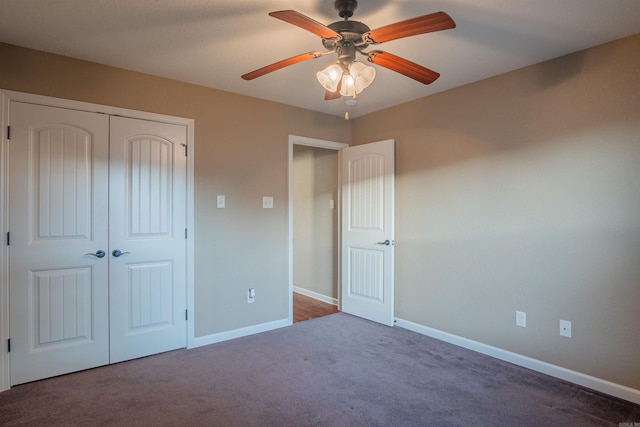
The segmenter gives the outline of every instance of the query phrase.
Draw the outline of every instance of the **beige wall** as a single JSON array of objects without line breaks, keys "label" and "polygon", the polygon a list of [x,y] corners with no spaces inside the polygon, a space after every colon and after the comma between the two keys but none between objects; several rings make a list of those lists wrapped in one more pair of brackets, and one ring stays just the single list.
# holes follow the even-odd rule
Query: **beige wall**
[{"label": "beige wall", "polygon": [[[288,135],[293,134],[328,140],[350,142],[350,125],[341,118],[225,92],[7,45],[0,43],[0,88],[183,117],[195,119],[195,336],[199,337],[243,327],[288,318],[288,246],[287,189]],[[274,196],[274,209],[262,209],[262,196]],[[249,287],[256,288],[256,303],[247,305],[246,292]],[[216,209],[217,194],[226,195],[226,209]]]},{"label": "beige wall", "polygon": [[[193,118],[196,132],[195,186],[196,246],[195,251],[196,337],[287,317],[287,134],[295,134],[336,141],[361,143],[392,138],[397,142],[396,216],[396,315],[401,318],[640,390],[640,261],[640,35],[605,45],[345,122],[340,118],[127,71],[0,44],[0,88]],[[573,321],[573,339],[558,337],[558,322],[560,318]],[[514,310],[527,311],[527,329],[514,326]],[[274,196],[274,210],[260,209],[262,195]],[[246,288],[256,287],[256,304],[246,305]],[[227,195],[227,209],[215,209],[215,195]]]},{"label": "beige wall", "polygon": [[[338,298],[338,189],[338,151],[301,145],[294,145],[293,150],[293,240],[293,282],[294,286],[334,299]],[[330,200],[334,200],[334,208],[330,208]]]},{"label": "beige wall", "polygon": [[[640,114],[640,36],[635,36],[429,97],[353,120],[353,144],[392,138],[396,140],[397,170],[396,193],[396,313],[397,317],[640,390]],[[572,320],[573,338],[559,337],[559,319]],[[527,312],[527,329],[515,327],[515,310]]]}]

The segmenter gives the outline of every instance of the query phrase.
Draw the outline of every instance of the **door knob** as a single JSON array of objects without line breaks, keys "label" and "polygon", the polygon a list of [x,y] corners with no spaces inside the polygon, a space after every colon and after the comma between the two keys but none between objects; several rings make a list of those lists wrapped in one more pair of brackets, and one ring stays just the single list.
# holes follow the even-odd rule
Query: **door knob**
[{"label": "door knob", "polygon": [[88,253],[84,255],[87,256],[93,256],[99,258],[103,258],[105,255],[106,254],[105,251],[101,250],[99,250],[94,253]]},{"label": "door knob", "polygon": [[382,242],[378,242],[375,244],[389,246],[391,245],[391,241],[390,240],[386,240]]},{"label": "door knob", "polygon": [[118,249],[114,249],[112,252],[112,255],[115,257],[120,257],[120,256],[125,254],[129,254],[131,252],[123,252]]}]

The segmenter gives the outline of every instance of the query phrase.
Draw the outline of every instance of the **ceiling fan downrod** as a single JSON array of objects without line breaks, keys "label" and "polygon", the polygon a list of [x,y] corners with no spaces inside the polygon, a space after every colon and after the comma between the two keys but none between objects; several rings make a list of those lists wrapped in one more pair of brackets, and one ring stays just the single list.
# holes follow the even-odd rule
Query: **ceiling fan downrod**
[{"label": "ceiling fan downrod", "polygon": [[357,8],[357,0],[336,0],[334,4],[335,9],[337,10],[340,17],[346,20],[353,16],[354,12]]}]

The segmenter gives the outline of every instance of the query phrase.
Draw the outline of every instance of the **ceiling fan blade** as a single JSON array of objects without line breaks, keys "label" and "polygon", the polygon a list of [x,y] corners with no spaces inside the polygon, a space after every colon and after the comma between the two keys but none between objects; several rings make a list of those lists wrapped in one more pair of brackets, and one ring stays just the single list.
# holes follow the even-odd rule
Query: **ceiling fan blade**
[{"label": "ceiling fan blade", "polygon": [[418,17],[392,24],[379,28],[363,34],[362,39],[369,43],[381,43],[406,37],[432,32],[455,28],[456,24],[450,16],[444,12],[438,12]]},{"label": "ceiling fan blade", "polygon": [[338,39],[342,39],[341,35],[323,24],[312,19],[298,12],[291,10],[284,10],[269,13],[269,15],[304,29],[322,38],[329,39],[333,38]]},{"label": "ceiling fan blade", "polygon": [[382,51],[376,50],[370,52],[367,57],[367,61],[391,70],[397,72],[424,84],[430,84],[439,78],[440,74],[434,71],[395,55]]},{"label": "ceiling fan blade", "polygon": [[317,58],[323,55],[323,52],[314,51],[295,56],[272,64],[266,66],[245,74],[240,77],[245,80],[251,80],[264,75],[288,66],[292,65],[308,60]]},{"label": "ceiling fan blade", "polygon": [[340,79],[338,83],[338,85],[335,91],[333,92],[326,90],[324,100],[331,100],[338,99],[342,97],[341,92],[340,94],[342,83],[342,79]]}]

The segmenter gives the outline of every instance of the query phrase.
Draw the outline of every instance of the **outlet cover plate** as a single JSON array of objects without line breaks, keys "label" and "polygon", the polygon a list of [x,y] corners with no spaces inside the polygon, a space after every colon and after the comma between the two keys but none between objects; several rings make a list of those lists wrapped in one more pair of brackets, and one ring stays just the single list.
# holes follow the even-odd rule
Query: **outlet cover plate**
[{"label": "outlet cover plate", "polygon": [[559,325],[560,334],[561,336],[570,338],[572,336],[572,332],[571,321],[564,320],[560,320]]},{"label": "outlet cover plate", "polygon": [[268,209],[272,209],[274,206],[273,197],[269,197],[265,196],[264,198],[263,196],[263,208]]},{"label": "outlet cover plate", "polygon": [[516,326],[526,328],[526,312],[518,311],[516,311]]}]

